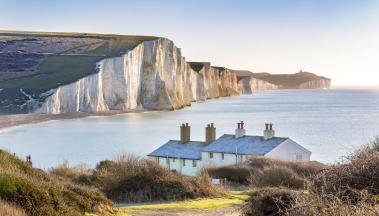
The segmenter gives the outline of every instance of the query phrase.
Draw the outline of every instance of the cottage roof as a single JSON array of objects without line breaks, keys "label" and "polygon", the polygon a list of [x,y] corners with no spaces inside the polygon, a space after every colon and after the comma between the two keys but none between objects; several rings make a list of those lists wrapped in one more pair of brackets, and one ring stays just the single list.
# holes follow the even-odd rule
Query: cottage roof
[{"label": "cottage roof", "polygon": [[251,155],[251,154],[263,156],[285,141],[290,138],[278,137],[274,137],[266,140],[261,136],[244,136],[236,139],[234,135],[225,134],[214,142],[208,145],[201,150],[207,152],[231,153],[235,154],[236,152],[239,154],[247,154]]},{"label": "cottage roof", "polygon": [[148,155],[148,156],[163,157],[177,158],[190,159],[201,159],[201,153],[202,149],[207,145],[202,142],[194,141],[190,141],[186,143],[181,143],[180,141],[176,140],[171,140],[166,143]]}]

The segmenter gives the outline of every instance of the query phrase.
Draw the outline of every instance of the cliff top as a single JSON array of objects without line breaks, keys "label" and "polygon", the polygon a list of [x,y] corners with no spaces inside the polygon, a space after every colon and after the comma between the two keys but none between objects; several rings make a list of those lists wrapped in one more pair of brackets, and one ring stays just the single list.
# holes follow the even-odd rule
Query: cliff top
[{"label": "cliff top", "polygon": [[123,35],[101,34],[77,33],[59,33],[7,31],[0,31],[0,88],[5,88],[9,89],[13,88],[34,89],[38,89],[43,90],[55,88],[61,85],[69,83],[88,75],[96,72],[96,62],[102,59],[112,57],[119,56],[132,49],[144,41],[157,39],[157,37],[149,36],[135,36]]},{"label": "cliff top", "polygon": [[331,80],[322,76],[319,76],[313,73],[300,71],[302,72],[300,72],[292,74],[279,74],[259,73],[253,74],[252,76],[258,79],[260,79],[274,84],[282,87],[283,88],[295,88],[299,85],[303,83],[315,80],[326,79]]},{"label": "cliff top", "polygon": [[86,76],[97,72],[96,63],[102,59],[119,56],[134,48],[139,44],[145,41],[154,40],[158,38],[153,36],[141,36],[125,35],[103,34],[81,33],[39,32],[9,31],[0,31],[0,112],[9,112],[3,109],[5,106],[10,111],[14,110],[13,105],[23,103],[28,97],[24,94],[19,93],[21,88],[33,97],[62,85],[74,82],[79,79]]}]

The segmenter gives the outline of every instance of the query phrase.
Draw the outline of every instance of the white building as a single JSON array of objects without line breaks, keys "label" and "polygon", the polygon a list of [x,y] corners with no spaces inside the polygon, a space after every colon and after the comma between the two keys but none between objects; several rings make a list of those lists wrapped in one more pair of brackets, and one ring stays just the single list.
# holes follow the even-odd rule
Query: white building
[{"label": "white building", "polygon": [[190,127],[188,123],[181,126],[181,140],[171,140],[148,155],[148,157],[152,158],[165,167],[171,170],[179,172],[186,175],[192,176],[197,175],[202,168],[206,166],[216,165],[228,165],[242,163],[251,156],[260,156],[283,160],[298,161],[310,161],[311,152],[294,141],[289,138],[283,137],[275,137],[275,132],[272,127],[272,124],[266,124],[263,136],[247,136],[244,127],[244,122],[239,123],[234,135],[225,134],[216,140],[216,128],[211,124],[206,127],[206,137],[205,142],[195,141],[190,141]]}]

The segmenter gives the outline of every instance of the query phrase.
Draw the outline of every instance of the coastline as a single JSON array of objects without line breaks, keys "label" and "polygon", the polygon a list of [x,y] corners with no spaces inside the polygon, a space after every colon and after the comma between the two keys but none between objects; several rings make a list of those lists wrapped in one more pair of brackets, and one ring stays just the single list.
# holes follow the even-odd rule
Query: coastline
[{"label": "coastline", "polygon": [[152,110],[134,110],[130,111],[113,111],[94,113],[88,113],[82,112],[66,114],[38,114],[36,113],[22,114],[0,115],[0,133],[6,129],[14,128],[15,127],[33,124],[57,120],[76,119],[97,116],[110,116],[129,113],[139,113],[146,112]]}]

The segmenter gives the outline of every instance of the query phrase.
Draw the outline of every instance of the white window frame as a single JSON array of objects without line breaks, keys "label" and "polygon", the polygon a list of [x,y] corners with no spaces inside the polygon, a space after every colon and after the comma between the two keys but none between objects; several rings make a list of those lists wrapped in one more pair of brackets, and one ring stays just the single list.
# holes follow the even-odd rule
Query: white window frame
[{"label": "white window frame", "polygon": [[193,167],[197,167],[197,160],[193,160],[192,163]]},{"label": "white window frame", "polygon": [[224,160],[225,158],[225,154],[223,153],[221,153],[221,159]]},{"label": "white window frame", "polygon": [[213,152],[209,152],[209,159],[213,159],[214,157]]}]

